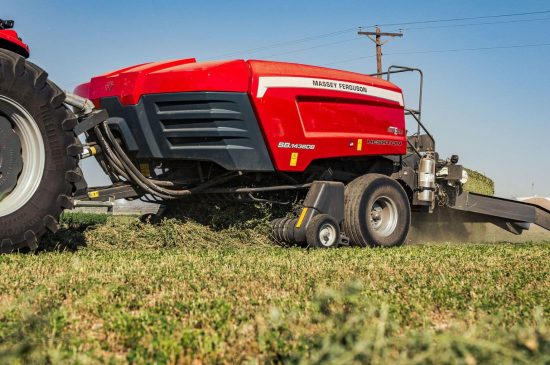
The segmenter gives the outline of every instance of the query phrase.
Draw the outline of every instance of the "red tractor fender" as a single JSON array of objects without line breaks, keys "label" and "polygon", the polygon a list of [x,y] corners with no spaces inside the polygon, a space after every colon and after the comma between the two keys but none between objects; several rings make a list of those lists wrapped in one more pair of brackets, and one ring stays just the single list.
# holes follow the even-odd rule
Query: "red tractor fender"
[{"label": "red tractor fender", "polygon": [[29,56],[30,52],[28,45],[24,43],[18,35],[16,31],[12,30],[0,30],[0,48],[8,50],[16,53],[26,58],[30,57]]}]

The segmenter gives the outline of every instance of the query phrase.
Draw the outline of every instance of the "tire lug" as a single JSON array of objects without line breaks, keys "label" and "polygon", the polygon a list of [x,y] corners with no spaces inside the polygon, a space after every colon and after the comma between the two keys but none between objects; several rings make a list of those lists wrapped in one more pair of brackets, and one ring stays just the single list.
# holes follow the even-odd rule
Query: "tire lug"
[{"label": "tire lug", "polygon": [[82,180],[83,176],[76,170],[70,170],[65,173],[65,179],[70,182],[73,183],[77,183]]},{"label": "tire lug", "polygon": [[66,195],[60,195],[57,200],[59,205],[63,208],[66,209],[72,209],[74,206],[72,199]]},{"label": "tire lug", "polygon": [[80,155],[83,151],[83,147],[81,145],[77,144],[72,144],[68,146],[66,150],[67,151],[67,155],[74,157],[76,157]]},{"label": "tire lug", "polygon": [[51,232],[55,234],[59,229],[60,228],[59,224],[55,218],[53,216],[49,215],[45,217],[44,216],[43,222],[47,229]]},{"label": "tire lug", "polygon": [[28,246],[31,251],[35,251],[38,247],[38,241],[36,236],[34,232],[30,230],[28,231],[26,231],[24,235],[24,238]]},{"label": "tire lug", "polygon": [[68,132],[73,130],[76,126],[78,124],[78,120],[75,118],[70,118],[68,119],[67,119],[62,122],[62,126],[63,130]]}]

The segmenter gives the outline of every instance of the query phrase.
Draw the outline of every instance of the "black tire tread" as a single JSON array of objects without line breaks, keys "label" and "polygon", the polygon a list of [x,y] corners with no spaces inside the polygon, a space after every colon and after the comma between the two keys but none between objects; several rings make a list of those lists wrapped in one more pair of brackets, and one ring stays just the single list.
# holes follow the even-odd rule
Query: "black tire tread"
[{"label": "black tire tread", "polygon": [[45,148],[61,148],[63,152],[63,158],[56,163],[60,170],[64,170],[55,185],[57,199],[52,199],[55,203],[42,210],[43,216],[33,219],[34,223],[29,224],[20,232],[7,237],[1,237],[0,252],[7,253],[26,248],[34,250],[38,247],[40,237],[48,231],[56,231],[59,226],[57,220],[63,210],[72,207],[72,195],[75,188],[75,174],[65,174],[70,171],[77,171],[78,159],[68,153],[68,146],[80,143],[72,131],[61,126],[73,124],[75,117],[64,105],[65,95],[63,91],[48,79],[48,74],[38,66],[26,60],[22,57],[12,52],[0,48],[0,80],[1,86],[0,90],[12,90],[22,100],[30,98],[41,105],[39,115],[33,115],[39,124],[46,121],[38,121],[44,118],[49,118],[49,127],[59,125],[59,129],[50,137],[55,145]]},{"label": "black tire tread", "polygon": [[[348,184],[345,189],[345,209],[343,227],[345,234],[349,237],[351,244],[362,247],[375,246],[380,246],[377,243],[368,241],[361,230],[362,223],[360,217],[362,216],[359,214],[362,196],[369,185],[379,179],[387,179],[393,181],[385,175],[372,173],[360,176]],[[406,197],[406,193],[399,183],[395,182],[394,186]],[[408,224],[410,224],[410,212],[409,215],[409,220]],[[408,227],[406,231],[408,232]]]},{"label": "black tire tread", "polygon": [[[313,217],[309,223],[306,230],[306,238],[307,246],[310,247],[327,249],[328,248],[334,248],[338,247],[339,243],[340,232],[340,228],[336,220],[327,214],[318,214]],[[319,243],[318,231],[324,221],[328,221],[336,228],[337,240],[333,246],[329,247],[323,245]]]}]

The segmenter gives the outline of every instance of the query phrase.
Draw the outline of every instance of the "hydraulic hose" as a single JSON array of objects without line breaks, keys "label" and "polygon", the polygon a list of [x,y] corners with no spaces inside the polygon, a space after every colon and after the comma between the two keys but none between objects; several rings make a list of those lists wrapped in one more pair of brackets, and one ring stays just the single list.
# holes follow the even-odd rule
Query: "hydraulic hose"
[{"label": "hydraulic hose", "polygon": [[169,196],[158,192],[148,186],[140,181],[135,174],[128,173],[128,169],[126,169],[124,165],[119,159],[110,146],[98,127],[96,126],[94,129],[97,139],[104,151],[108,161],[109,168],[115,170],[115,173],[121,176],[128,181],[132,182],[146,192],[150,194],[156,195],[164,199],[172,199],[174,198]]},{"label": "hydraulic hose", "polygon": [[131,161],[114,136],[105,122],[101,124],[102,131],[98,126],[94,127],[94,131],[111,167],[118,175],[140,187],[147,193],[158,197],[167,200],[175,199],[197,193],[204,190],[232,179],[238,175],[232,172],[213,179],[194,188],[188,189],[168,189],[162,186],[176,186],[173,182],[169,181],[157,180],[151,179],[144,176]]},{"label": "hydraulic hose", "polygon": [[137,180],[146,185],[150,188],[156,191],[161,194],[165,194],[169,196],[178,196],[176,197],[185,196],[191,194],[191,191],[188,189],[177,190],[169,189],[164,188],[152,182],[143,175],[130,160],[119,144],[116,140],[109,128],[104,122],[102,125],[107,137],[112,144],[116,152],[117,156],[124,164],[127,173]]}]

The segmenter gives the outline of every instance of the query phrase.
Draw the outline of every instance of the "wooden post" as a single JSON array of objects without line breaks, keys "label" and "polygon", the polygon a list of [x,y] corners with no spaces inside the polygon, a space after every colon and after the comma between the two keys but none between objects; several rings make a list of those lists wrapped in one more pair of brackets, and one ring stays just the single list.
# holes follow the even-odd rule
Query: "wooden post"
[{"label": "wooden post", "polygon": [[381,32],[380,27],[375,27],[375,32],[367,32],[359,31],[358,34],[367,36],[375,43],[376,47],[377,72],[377,77],[382,79],[382,71],[383,73],[382,64],[382,46],[390,40],[383,42],[380,39],[384,36],[393,38],[394,37],[402,37],[404,33],[397,33]]}]

